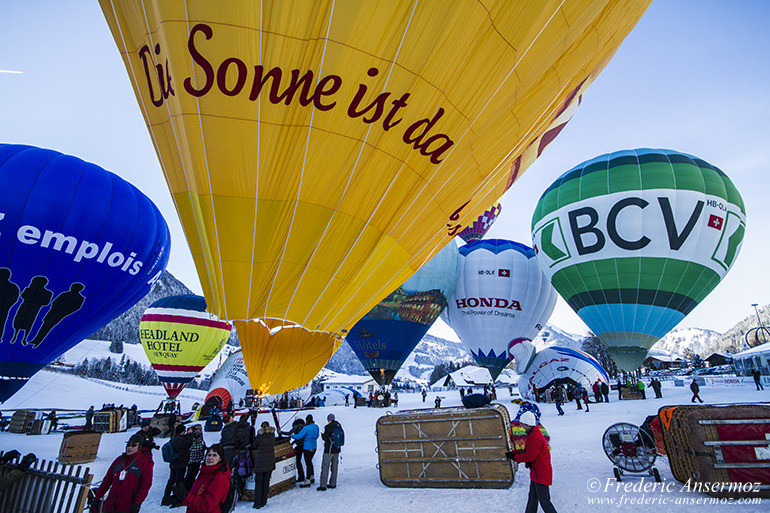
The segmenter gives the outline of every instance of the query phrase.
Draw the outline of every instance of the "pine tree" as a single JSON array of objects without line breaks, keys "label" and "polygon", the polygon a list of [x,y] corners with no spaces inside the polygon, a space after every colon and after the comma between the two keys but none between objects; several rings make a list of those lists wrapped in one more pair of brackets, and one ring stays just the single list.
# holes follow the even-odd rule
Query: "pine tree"
[{"label": "pine tree", "polygon": [[116,338],[111,341],[109,348],[109,351],[116,354],[120,354],[123,353],[123,341]]},{"label": "pine tree", "polygon": [[593,356],[604,368],[611,377],[616,377],[618,373],[618,368],[607,349],[598,337],[591,332],[590,331],[586,338],[582,340],[581,350]]}]

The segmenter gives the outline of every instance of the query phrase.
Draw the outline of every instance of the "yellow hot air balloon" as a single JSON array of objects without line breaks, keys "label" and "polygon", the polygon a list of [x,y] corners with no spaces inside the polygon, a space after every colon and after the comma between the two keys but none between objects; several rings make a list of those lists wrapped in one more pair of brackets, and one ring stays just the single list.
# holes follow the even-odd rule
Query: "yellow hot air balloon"
[{"label": "yellow hot air balloon", "polygon": [[340,334],[407,278],[502,194],[566,124],[586,89],[645,10],[650,0],[598,0],[574,3],[546,0],[526,3],[494,0],[363,1],[359,0],[187,2],[101,0],[102,7],[126,65],[170,187],[212,312],[226,319],[276,318],[316,331]]},{"label": "yellow hot air balloon", "polygon": [[343,333],[503,194],[566,123],[589,83],[595,78],[646,9],[651,0],[532,1],[486,0],[331,0],[188,2],[99,0],[123,58],[187,236],[210,309],[222,319],[278,318],[320,331]]},{"label": "yellow hot air balloon", "polygon": [[318,331],[310,331],[293,323],[274,319],[261,319],[249,321],[233,321],[242,347],[246,368],[252,388],[259,391],[260,396],[279,393],[304,386],[320,371],[341,343],[342,339],[326,332]]}]

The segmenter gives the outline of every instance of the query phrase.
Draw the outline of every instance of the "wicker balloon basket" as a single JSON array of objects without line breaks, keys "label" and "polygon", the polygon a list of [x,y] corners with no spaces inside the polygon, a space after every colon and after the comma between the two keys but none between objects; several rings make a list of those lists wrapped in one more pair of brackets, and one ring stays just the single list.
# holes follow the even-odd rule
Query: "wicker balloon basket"
[{"label": "wicker balloon basket", "polygon": [[684,483],[690,482],[694,488],[716,497],[770,497],[770,405],[755,404],[719,406],[701,405],[669,406],[661,408],[658,413],[661,430],[672,473],[677,480]]}]

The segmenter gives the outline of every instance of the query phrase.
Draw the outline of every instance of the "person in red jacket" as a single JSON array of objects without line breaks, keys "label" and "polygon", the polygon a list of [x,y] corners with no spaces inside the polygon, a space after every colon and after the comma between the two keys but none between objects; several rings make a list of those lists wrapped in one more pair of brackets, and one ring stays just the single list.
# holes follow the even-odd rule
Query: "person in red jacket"
[{"label": "person in red jacket", "polygon": [[228,494],[231,474],[225,459],[225,453],[221,444],[214,444],[207,450],[204,463],[191,489],[180,505],[187,506],[186,513],[218,513],[220,509],[219,505],[224,501]]},{"label": "person in red jacket", "polygon": [[539,504],[545,513],[557,513],[550,499],[550,486],[552,482],[552,470],[549,445],[539,428],[535,428],[537,422],[534,414],[528,411],[521,415],[519,420],[523,425],[527,435],[524,452],[506,452],[506,458],[525,463],[530,469],[530,477],[531,481],[527,506],[526,505],[525,513],[535,513]]},{"label": "person in red jacket", "polygon": [[138,513],[143,502],[147,496],[152,483],[153,471],[153,462],[145,453],[140,450],[143,439],[139,434],[133,434],[127,442],[125,453],[116,458],[110,467],[94,495],[94,506],[110,491],[103,503],[101,511],[105,513]]}]

